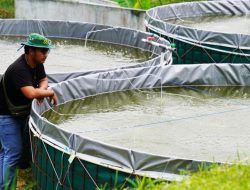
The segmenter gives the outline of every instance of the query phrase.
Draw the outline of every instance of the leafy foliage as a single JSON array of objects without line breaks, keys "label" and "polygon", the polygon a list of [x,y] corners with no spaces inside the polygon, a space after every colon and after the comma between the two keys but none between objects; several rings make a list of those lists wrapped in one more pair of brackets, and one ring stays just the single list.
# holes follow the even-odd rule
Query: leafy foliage
[{"label": "leafy foliage", "polygon": [[14,18],[15,12],[15,0],[0,0],[0,18]]},{"label": "leafy foliage", "polygon": [[125,7],[139,9],[149,9],[151,6],[151,0],[117,0],[117,2],[118,2],[120,6]]}]

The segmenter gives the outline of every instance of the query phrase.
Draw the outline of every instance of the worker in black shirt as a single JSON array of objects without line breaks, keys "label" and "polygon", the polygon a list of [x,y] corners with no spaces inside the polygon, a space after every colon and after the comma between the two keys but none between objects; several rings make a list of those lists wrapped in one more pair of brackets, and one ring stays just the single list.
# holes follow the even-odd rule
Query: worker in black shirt
[{"label": "worker in black shirt", "polygon": [[50,98],[55,106],[57,103],[57,97],[53,90],[48,88],[48,81],[43,65],[48,55],[50,50],[53,46],[50,40],[43,36],[32,32],[29,36],[27,41],[21,44],[24,46],[25,54],[21,55],[14,63],[10,65],[4,74],[1,78],[0,89],[0,141],[1,145],[0,156],[0,190],[5,188],[10,189],[10,186],[16,185],[15,176],[16,169],[21,157],[22,149],[22,140],[21,133],[25,125],[26,119],[30,112],[31,105],[31,101],[36,98],[40,103],[46,97]]}]

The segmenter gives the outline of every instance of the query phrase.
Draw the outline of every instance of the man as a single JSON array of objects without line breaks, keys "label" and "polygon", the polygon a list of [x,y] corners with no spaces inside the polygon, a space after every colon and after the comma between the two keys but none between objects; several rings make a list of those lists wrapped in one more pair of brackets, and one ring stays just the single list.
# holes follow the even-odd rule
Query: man
[{"label": "man", "polygon": [[31,101],[36,98],[41,102],[46,97],[50,98],[54,105],[57,104],[57,98],[55,93],[50,89],[48,89],[48,81],[43,65],[48,55],[50,50],[53,46],[50,40],[43,36],[32,32],[29,36],[26,42],[22,43],[25,53],[22,55],[12,64],[8,68],[1,79],[0,88],[0,142],[1,146],[0,155],[0,188],[1,190],[5,188],[9,189],[16,185],[15,175],[16,169],[21,157],[22,149],[22,139],[21,134],[30,111]]}]

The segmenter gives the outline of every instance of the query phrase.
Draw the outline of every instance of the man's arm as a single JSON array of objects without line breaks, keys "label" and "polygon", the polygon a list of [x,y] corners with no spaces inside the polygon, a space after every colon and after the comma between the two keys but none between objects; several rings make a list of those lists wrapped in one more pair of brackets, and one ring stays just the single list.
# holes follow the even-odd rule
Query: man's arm
[{"label": "man's arm", "polygon": [[22,87],[21,90],[25,97],[27,97],[29,99],[40,99],[44,98],[49,97],[53,100],[53,104],[56,105],[58,102],[57,97],[53,90],[51,90],[45,89],[47,90],[40,88],[35,88],[32,86],[24,86],[26,87]]},{"label": "man's arm", "polygon": [[46,77],[42,79],[39,81],[39,88],[42,89],[47,90],[48,86],[48,78]]}]

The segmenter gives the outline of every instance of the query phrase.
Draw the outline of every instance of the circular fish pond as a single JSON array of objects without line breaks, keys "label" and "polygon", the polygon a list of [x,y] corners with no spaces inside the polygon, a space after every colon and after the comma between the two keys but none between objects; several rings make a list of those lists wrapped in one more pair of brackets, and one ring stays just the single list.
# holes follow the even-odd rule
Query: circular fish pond
[{"label": "circular fish pond", "polygon": [[240,156],[242,158],[250,153],[250,139],[249,122],[248,118],[250,113],[250,88],[228,87],[166,87],[149,90],[132,90],[109,93],[87,97],[83,99],[68,102],[46,112],[43,115],[47,120],[55,124],[60,128],[83,137],[88,137],[95,140],[117,146],[151,154],[196,160],[201,160],[221,162],[234,161]]},{"label": "circular fish pond", "polygon": [[249,63],[250,57],[250,30],[248,24],[250,20],[250,10],[248,5],[245,0],[229,0],[227,1],[206,1],[182,3],[167,5],[153,8],[147,11],[146,16],[146,25],[148,30],[154,33],[160,34],[170,41],[176,44],[176,49],[177,51],[174,56],[174,64],[189,64],[212,63]]}]

